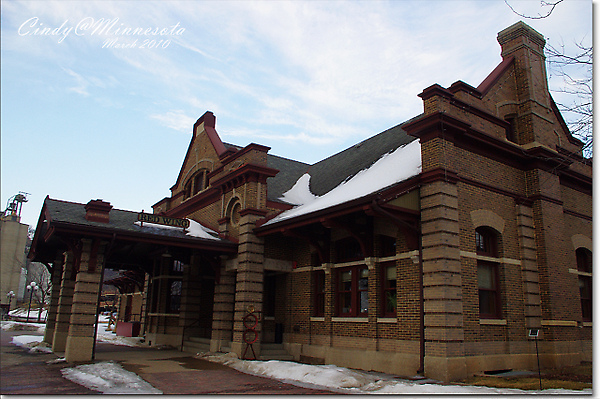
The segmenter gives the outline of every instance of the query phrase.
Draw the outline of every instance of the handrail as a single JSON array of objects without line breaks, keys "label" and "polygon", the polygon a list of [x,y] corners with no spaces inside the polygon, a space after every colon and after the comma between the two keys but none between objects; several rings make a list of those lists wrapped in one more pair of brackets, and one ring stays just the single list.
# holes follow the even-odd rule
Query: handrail
[{"label": "handrail", "polygon": [[198,319],[194,321],[186,326],[183,327],[182,334],[181,347],[180,351],[183,352],[184,343],[185,339],[185,330],[200,322],[201,320],[199,317]]}]

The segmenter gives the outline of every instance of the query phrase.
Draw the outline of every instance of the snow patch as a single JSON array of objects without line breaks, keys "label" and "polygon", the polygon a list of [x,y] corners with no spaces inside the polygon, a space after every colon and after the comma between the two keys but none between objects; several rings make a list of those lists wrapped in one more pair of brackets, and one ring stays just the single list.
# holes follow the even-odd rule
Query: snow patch
[{"label": "snow patch", "polygon": [[305,204],[311,202],[317,198],[310,190],[309,185],[311,176],[307,173],[300,177],[291,189],[284,193],[280,199],[285,202],[295,205],[300,205]]},{"label": "snow patch", "polygon": [[391,152],[383,155],[370,167],[359,172],[348,180],[343,182],[332,190],[321,196],[315,196],[309,189],[310,175],[306,174],[299,178],[295,185],[280,198],[289,203],[296,204],[297,206],[278,215],[263,225],[269,225],[287,219],[303,215],[361,198],[368,195],[417,175],[421,172],[421,152],[419,140],[414,141],[398,148]]},{"label": "snow patch", "polygon": [[40,314],[39,306],[33,306],[29,311],[28,308],[20,308],[14,309],[9,312],[9,318],[18,321],[36,321],[45,322],[47,315],[47,309],[42,309]]},{"label": "snow patch", "polygon": [[[186,219],[190,222],[190,226],[185,230],[187,235],[193,237],[206,239],[219,240],[218,233],[214,231],[191,219]],[[149,222],[143,222],[137,221],[133,223],[138,226],[145,227],[164,229],[171,230],[177,230],[181,231],[184,230],[180,227],[162,225],[158,224],[154,224]]]},{"label": "snow patch", "polygon": [[44,333],[45,329],[45,324],[41,323],[27,323],[15,321],[1,321],[1,329],[5,331],[29,331],[33,332]]},{"label": "snow patch", "polygon": [[111,361],[82,365],[72,368],[65,368],[61,370],[63,377],[90,389],[98,391],[104,394],[162,394],[161,391],[155,388],[135,374],[124,369],[119,365]]},{"label": "snow patch", "polygon": [[413,382],[391,377],[387,379],[379,378],[376,374],[352,370],[334,365],[312,365],[282,361],[246,361],[238,359],[235,353],[222,354],[206,353],[198,355],[207,360],[223,364],[245,373],[277,379],[302,386],[310,385],[314,387],[323,387],[343,393],[362,394],[433,394],[486,395],[490,394],[519,395],[539,394],[544,395],[567,394],[588,395],[592,393],[592,389],[586,389],[582,391],[557,389],[552,389],[537,391],[476,386],[448,385]]},{"label": "snow patch", "polygon": [[42,341],[44,336],[34,335],[21,335],[12,337],[12,343],[16,345],[24,348],[28,348],[30,353],[40,352],[45,353],[52,353],[52,348],[46,343]]}]

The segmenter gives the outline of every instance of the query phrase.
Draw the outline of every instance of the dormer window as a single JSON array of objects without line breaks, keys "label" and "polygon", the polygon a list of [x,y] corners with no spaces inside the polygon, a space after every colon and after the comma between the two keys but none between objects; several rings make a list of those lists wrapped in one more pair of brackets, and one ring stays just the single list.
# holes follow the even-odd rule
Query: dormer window
[{"label": "dormer window", "polygon": [[201,169],[192,176],[186,183],[184,187],[184,200],[208,188],[208,175],[209,171],[205,169]]}]

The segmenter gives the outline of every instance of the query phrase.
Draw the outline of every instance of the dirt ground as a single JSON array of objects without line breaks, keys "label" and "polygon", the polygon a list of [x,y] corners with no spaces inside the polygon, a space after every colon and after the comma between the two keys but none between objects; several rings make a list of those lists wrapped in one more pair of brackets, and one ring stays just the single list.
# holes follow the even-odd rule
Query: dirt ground
[{"label": "dirt ground", "polygon": [[[591,389],[593,376],[591,362],[583,362],[577,366],[558,369],[546,369],[541,371],[541,383],[543,389],[565,389],[580,390],[588,388]],[[460,381],[460,384],[471,385],[476,385],[503,388],[511,388],[527,390],[540,390],[540,380],[536,371],[534,374],[518,375],[511,375],[511,373],[492,375],[482,375],[476,376]]]}]

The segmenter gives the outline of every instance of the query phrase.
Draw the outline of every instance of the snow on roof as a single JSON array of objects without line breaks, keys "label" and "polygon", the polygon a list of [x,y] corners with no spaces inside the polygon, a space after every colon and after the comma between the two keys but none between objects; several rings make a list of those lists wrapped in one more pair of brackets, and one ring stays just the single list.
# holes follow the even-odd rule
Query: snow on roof
[{"label": "snow on roof", "polygon": [[310,190],[310,174],[305,174],[299,178],[293,187],[282,195],[281,200],[297,206],[289,210],[283,212],[263,225],[273,224],[281,221],[307,214],[357,199],[368,195],[417,175],[421,172],[421,152],[419,140],[415,140],[410,143],[397,148],[392,152],[385,154],[369,167],[359,172],[348,180],[343,182],[333,189],[322,196],[316,196]]},{"label": "snow on roof", "polygon": [[[208,239],[216,240],[220,240],[218,233],[210,229],[191,219],[186,219],[190,222],[190,226],[185,230],[187,235],[192,237]],[[175,230],[181,231],[183,229],[180,227],[171,226],[149,223],[151,222],[143,222],[143,225],[139,220],[133,223],[142,227],[157,228]]]}]

